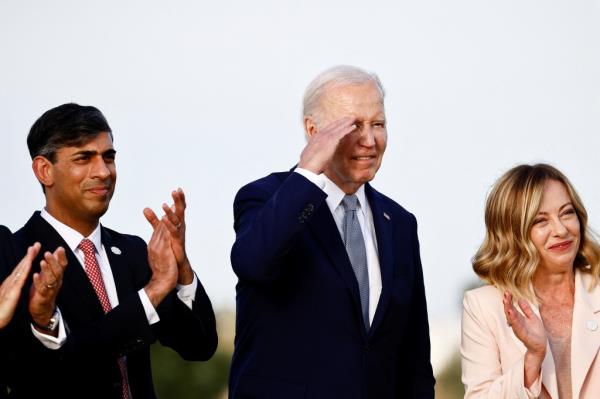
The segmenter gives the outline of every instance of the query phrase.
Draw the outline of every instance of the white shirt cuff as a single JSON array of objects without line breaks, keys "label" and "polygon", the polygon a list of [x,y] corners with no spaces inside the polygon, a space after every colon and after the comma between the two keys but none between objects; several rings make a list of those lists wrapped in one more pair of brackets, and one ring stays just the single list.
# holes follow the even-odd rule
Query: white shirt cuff
[{"label": "white shirt cuff", "polygon": [[31,329],[34,336],[47,348],[52,350],[56,350],[60,349],[66,340],[67,336],[64,322],[61,315],[60,311],[57,307],[58,329],[58,336],[56,337],[42,333],[35,329],[32,323],[31,325]]},{"label": "white shirt cuff", "polygon": [[324,190],[325,186],[325,182],[321,175],[318,175],[311,171],[301,168],[297,167],[293,170],[306,178],[322,190]]},{"label": "white shirt cuff", "polygon": [[198,281],[196,274],[194,272],[193,280],[191,284],[185,285],[177,284],[176,289],[178,298],[191,310],[196,293]]},{"label": "white shirt cuff", "polygon": [[161,320],[156,310],[152,304],[147,294],[143,288],[138,291],[139,296],[147,318],[149,325],[155,324]]}]

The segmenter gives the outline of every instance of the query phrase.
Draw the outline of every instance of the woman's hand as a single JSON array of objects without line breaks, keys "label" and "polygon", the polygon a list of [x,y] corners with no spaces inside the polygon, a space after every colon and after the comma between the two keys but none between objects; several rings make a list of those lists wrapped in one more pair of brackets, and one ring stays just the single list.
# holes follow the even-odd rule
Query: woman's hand
[{"label": "woman's hand", "polygon": [[504,310],[508,324],[512,329],[515,335],[526,346],[527,350],[525,357],[525,366],[524,374],[526,387],[530,387],[536,379],[540,376],[541,370],[541,366],[546,354],[547,340],[547,335],[541,319],[534,313],[527,301],[520,299],[518,304],[523,313],[522,315],[514,306],[511,293],[505,291],[503,299]]}]

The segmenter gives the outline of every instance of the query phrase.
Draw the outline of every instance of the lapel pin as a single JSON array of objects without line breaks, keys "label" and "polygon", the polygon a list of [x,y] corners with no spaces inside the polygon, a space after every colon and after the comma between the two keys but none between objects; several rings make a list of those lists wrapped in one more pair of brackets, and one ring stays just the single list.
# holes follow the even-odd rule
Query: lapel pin
[{"label": "lapel pin", "polygon": [[111,249],[112,252],[117,255],[120,255],[122,252],[118,247],[114,246],[112,246]]},{"label": "lapel pin", "polygon": [[391,220],[391,217],[385,212],[383,212],[383,216],[388,220]]},{"label": "lapel pin", "polygon": [[598,328],[598,324],[595,319],[594,321],[592,318],[592,320],[588,320],[586,323],[586,327],[591,331],[596,331]]}]

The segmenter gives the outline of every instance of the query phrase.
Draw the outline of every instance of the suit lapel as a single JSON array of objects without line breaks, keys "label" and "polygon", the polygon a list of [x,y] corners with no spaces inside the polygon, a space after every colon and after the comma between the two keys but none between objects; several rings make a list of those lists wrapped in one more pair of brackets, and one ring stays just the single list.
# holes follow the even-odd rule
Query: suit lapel
[{"label": "suit lapel", "polygon": [[106,252],[116,288],[118,297],[120,302],[130,293],[131,287],[128,283],[131,279],[128,273],[129,269],[127,266],[127,256],[126,249],[120,246],[117,246],[110,232],[102,226],[101,231],[101,235],[102,243]]},{"label": "suit lapel", "polygon": [[[103,310],[95,292],[81,264],[75,255],[66,243],[54,228],[41,217],[39,212],[36,211],[24,227],[29,243],[39,241],[42,245],[42,249],[40,253],[47,251],[53,252],[58,246],[62,246],[65,250],[67,258],[68,264],[63,277],[63,285],[59,293],[58,300],[61,309],[73,306],[79,306],[89,310],[94,313],[103,314]],[[39,266],[39,260],[35,263]],[[81,302],[84,303],[82,307]]]},{"label": "suit lapel", "polygon": [[579,397],[580,392],[590,367],[597,356],[600,348],[600,288],[596,286],[591,292],[588,290],[591,279],[590,276],[578,270],[576,272],[575,300],[573,313],[571,347],[571,361],[573,398]]},{"label": "suit lapel", "polygon": [[382,282],[382,290],[370,331],[371,335],[377,328],[381,322],[390,299],[393,281],[393,263],[394,259],[393,254],[394,245],[393,228],[391,216],[392,214],[390,210],[386,209],[377,192],[368,184],[365,184],[365,191],[371,210],[374,222],[377,242],[378,253]]},{"label": "suit lapel", "polygon": [[309,224],[310,229],[321,245],[322,248],[329,258],[331,263],[347,286],[356,310],[356,314],[360,317],[360,324],[364,329],[358,284],[345,248],[338,229],[327,205],[323,202],[322,206],[318,207],[314,215]]}]

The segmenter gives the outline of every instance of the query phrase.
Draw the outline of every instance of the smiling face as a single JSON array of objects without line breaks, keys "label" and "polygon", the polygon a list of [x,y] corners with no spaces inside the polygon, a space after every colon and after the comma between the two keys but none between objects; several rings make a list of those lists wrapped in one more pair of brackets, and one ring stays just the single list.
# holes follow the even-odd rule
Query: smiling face
[{"label": "smiling face", "polygon": [[107,210],[114,191],[116,180],[115,151],[109,133],[103,132],[81,146],[69,146],[61,148],[56,152],[54,164],[42,157],[35,157],[34,162],[34,169],[38,178],[45,188],[46,198],[46,207],[49,213],[62,222],[86,235],[90,233],[98,223],[99,219]]},{"label": "smiling face", "polygon": [[540,262],[538,269],[554,272],[564,272],[572,269],[580,244],[580,223],[571,199],[564,185],[556,180],[548,180],[545,184],[541,203],[537,214],[534,219],[530,234],[531,239],[540,256]]},{"label": "smiling face", "polygon": [[352,194],[363,184],[373,179],[381,164],[387,141],[385,113],[381,95],[375,84],[370,82],[363,84],[346,85],[330,88],[324,93],[320,103],[319,112],[319,126],[325,126],[346,116],[352,117],[355,121],[356,129],[341,140],[330,163],[323,173],[347,194]]}]

